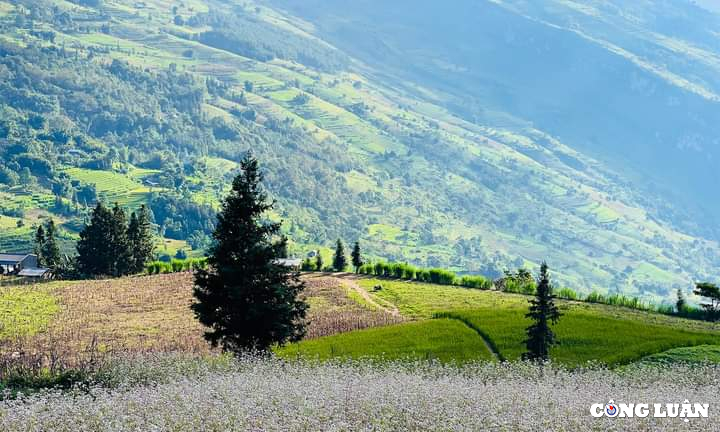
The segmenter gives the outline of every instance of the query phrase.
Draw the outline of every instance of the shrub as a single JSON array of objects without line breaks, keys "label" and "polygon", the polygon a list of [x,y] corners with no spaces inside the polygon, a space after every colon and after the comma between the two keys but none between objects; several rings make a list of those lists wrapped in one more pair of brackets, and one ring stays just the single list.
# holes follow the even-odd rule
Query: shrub
[{"label": "shrub", "polygon": [[586,296],[585,301],[591,303],[605,303],[605,299],[603,295],[595,291],[592,292]]},{"label": "shrub", "polygon": [[454,282],[456,277],[454,273],[444,269],[435,268],[428,271],[429,275],[430,282],[432,283],[446,285],[452,285]]},{"label": "shrub", "polygon": [[173,273],[183,271],[183,260],[173,259],[170,264]]},{"label": "shrub", "polygon": [[204,269],[207,267],[207,262],[205,258],[190,258],[183,260],[174,259],[170,262],[158,261],[149,262],[146,266],[146,274],[158,274],[173,273],[185,271]]},{"label": "shrub", "polygon": [[423,282],[430,282],[430,272],[426,269],[422,269],[417,272],[416,271],[416,276],[415,280]]},{"label": "shrub", "polygon": [[558,297],[563,299],[574,300],[578,300],[579,297],[577,293],[573,290],[565,287],[560,289],[557,294]]},{"label": "shrub", "polygon": [[384,268],[386,264],[382,262],[377,262],[374,267],[374,274],[377,276],[383,276],[384,274]]},{"label": "shrub", "polygon": [[492,281],[487,278],[483,276],[477,275],[465,275],[460,278],[458,282],[459,285],[464,287],[480,289],[485,290],[491,289],[493,285]]},{"label": "shrub", "polygon": [[358,272],[361,274],[369,275],[373,275],[374,273],[374,266],[375,265],[367,263],[369,264],[364,264],[359,268]]},{"label": "shrub", "polygon": [[317,270],[317,267],[315,262],[309,258],[306,258],[302,263],[301,270],[304,271],[313,271]]}]

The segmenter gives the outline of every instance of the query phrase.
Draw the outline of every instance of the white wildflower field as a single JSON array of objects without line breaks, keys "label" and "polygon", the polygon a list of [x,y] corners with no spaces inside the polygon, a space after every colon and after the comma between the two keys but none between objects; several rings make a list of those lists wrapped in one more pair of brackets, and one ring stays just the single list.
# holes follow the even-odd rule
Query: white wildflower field
[{"label": "white wildflower field", "polygon": [[[458,367],[431,362],[380,362],[362,361],[317,363],[281,361],[273,358],[213,359],[188,358],[178,355],[157,355],[113,361],[94,375],[95,383],[68,391],[47,391],[0,401],[0,430],[7,431],[316,431],[364,431],[427,430],[467,431],[490,430],[525,431],[644,430],[720,430],[716,415],[720,402],[720,368],[716,366],[639,366],[615,371],[599,368],[569,370],[552,366],[533,366],[521,363],[473,363]],[[637,403],[682,403],[686,401],[710,404],[709,419],[693,418],[686,422],[680,418],[593,418],[589,413],[591,404],[611,401]]]}]

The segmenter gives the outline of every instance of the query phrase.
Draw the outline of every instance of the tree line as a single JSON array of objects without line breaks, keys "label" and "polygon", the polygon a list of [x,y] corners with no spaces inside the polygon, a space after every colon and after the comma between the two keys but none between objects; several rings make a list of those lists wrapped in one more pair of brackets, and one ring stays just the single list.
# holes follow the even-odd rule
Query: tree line
[{"label": "tree line", "polygon": [[73,258],[62,259],[59,247],[55,238],[56,232],[54,221],[50,219],[45,225],[41,224],[35,232],[35,246],[34,251],[38,258],[39,265],[47,267],[61,277],[82,278],[105,276],[116,277],[140,273],[145,270],[145,266],[154,256],[155,242],[150,214],[146,206],[142,205],[137,212],[133,211],[128,220],[125,210],[117,204],[112,208],[108,208],[100,201],[93,210],[89,220],[80,232],[76,247],[77,255]]}]

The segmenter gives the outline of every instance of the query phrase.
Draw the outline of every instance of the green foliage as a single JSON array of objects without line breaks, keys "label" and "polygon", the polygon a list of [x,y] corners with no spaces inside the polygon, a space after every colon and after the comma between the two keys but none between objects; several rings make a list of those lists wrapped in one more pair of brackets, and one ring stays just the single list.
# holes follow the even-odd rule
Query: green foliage
[{"label": "green foliage", "polygon": [[453,272],[448,270],[435,268],[431,269],[422,269],[406,263],[388,263],[381,261],[371,264],[363,264],[358,269],[358,273],[368,275],[372,275],[389,278],[411,280],[421,282],[427,282],[440,285],[457,285],[470,288],[485,289],[492,289],[492,281],[480,275],[467,275],[459,277]]},{"label": "green foliage", "polygon": [[716,285],[711,283],[703,282],[697,284],[694,293],[699,296],[703,297],[710,301],[700,305],[705,311],[705,318],[709,321],[717,321],[720,317],[720,288]]},{"label": "green foliage", "polygon": [[33,335],[45,331],[53,316],[60,310],[59,301],[49,289],[35,287],[31,289],[16,287],[0,289],[0,340],[6,341]]},{"label": "green foliage", "polygon": [[136,216],[129,226],[123,209],[116,204],[112,210],[107,209],[100,201],[93,211],[89,222],[80,233],[80,239],[76,245],[78,254],[76,260],[76,269],[79,274],[87,277],[108,276],[120,276],[142,272],[145,267],[145,263],[150,259],[154,245],[149,228],[149,221],[147,213],[143,206],[140,210],[140,216]]},{"label": "green foliage", "polygon": [[137,213],[134,211],[131,215],[127,233],[130,247],[130,256],[129,271],[132,273],[139,273],[143,271],[146,263],[150,261],[153,255],[155,247],[155,242],[152,230],[149,211],[145,205],[142,205]]},{"label": "green foliage", "polygon": [[465,275],[460,278],[457,282],[457,284],[464,287],[471,288],[486,290],[492,289],[493,285],[492,281],[487,278],[483,276],[475,275]]},{"label": "green foliage", "polygon": [[275,344],[283,344],[301,339],[305,332],[303,320],[308,306],[298,296],[304,287],[298,273],[276,263],[285,247],[282,241],[273,241],[280,233],[280,223],[264,222],[266,213],[273,208],[261,186],[262,179],[257,160],[249,154],[240,162],[241,171],[233,181],[231,193],[225,199],[213,236],[215,241],[208,254],[208,270],[196,270],[194,294],[196,301],[191,307],[199,321],[208,328],[204,337],[214,346],[221,346],[223,350],[235,353],[250,349],[265,351]]},{"label": "green foliage", "polygon": [[[39,193],[56,195],[66,205],[60,210],[34,199],[7,210],[30,212],[39,208],[63,216],[64,228],[81,227],[87,209],[99,200],[131,208],[148,204],[164,237],[187,240],[197,250],[208,248],[215,210],[229,183],[232,170],[215,170],[202,161],[212,158],[234,163],[248,147],[258,151],[268,165],[267,188],[278,201],[278,212],[289,221],[287,235],[297,244],[327,244],[337,238],[362,239],[366,256],[384,256],[429,267],[449,267],[499,277],[501,269],[522,265],[515,259],[520,250],[527,260],[557,252],[553,259],[565,270],[556,277],[563,286],[601,290],[614,280],[627,282],[628,294],[654,301],[671,297],[675,288],[687,284],[687,276],[720,267],[720,252],[699,237],[712,235],[693,210],[632,189],[582,154],[572,149],[578,134],[562,134],[564,143],[537,129],[519,127],[526,121],[485,106],[481,115],[465,103],[470,86],[457,86],[460,96],[444,91],[431,103],[414,87],[401,94],[386,83],[398,77],[374,74],[371,60],[366,71],[357,74],[335,73],[349,64],[342,47],[358,55],[374,44],[354,41],[334,47],[317,37],[354,37],[325,31],[310,37],[300,22],[268,4],[259,15],[244,7],[212,0],[171,13],[163,3],[120,0],[98,11],[70,7],[61,1],[25,2],[23,14],[6,2],[3,36],[0,46],[0,189],[13,199]],[[23,250],[30,238],[26,230],[3,230],[2,247]],[[406,56],[432,49],[391,51],[379,57],[400,63],[396,72],[407,68]],[[479,114],[480,130],[459,120]],[[607,245],[623,246],[630,256],[607,251]],[[474,147],[489,140],[494,143],[480,156]],[[504,52],[533,56],[533,51],[514,47]],[[529,287],[510,284],[509,291],[529,292]],[[402,277],[430,281],[429,270],[418,276]],[[574,38],[574,32],[559,33],[552,37]],[[368,226],[383,226],[383,231],[364,230]],[[445,8],[437,13],[452,13],[460,8]],[[634,128],[631,133],[645,133],[649,128]],[[606,145],[620,142],[614,133]],[[178,15],[183,29],[171,24]],[[492,27],[498,20],[482,15]],[[564,127],[575,127],[582,122],[565,122]],[[536,214],[553,214],[553,218],[537,218]],[[133,175],[138,166],[144,168],[142,175]],[[553,180],[528,183],[528,178]],[[398,18],[415,19],[403,11]],[[450,63],[465,64],[467,56]],[[399,206],[398,190],[406,197]],[[684,88],[676,99],[688,97]],[[27,187],[10,189],[21,181]],[[399,107],[389,101],[406,100]],[[648,256],[664,257],[648,263]],[[698,129],[689,125],[676,131]],[[358,20],[368,13],[359,9]],[[381,88],[386,97],[375,97]],[[388,3],[383,8],[403,7]]]},{"label": "green foliage", "polygon": [[76,246],[78,254],[77,259],[77,269],[80,274],[88,276],[117,276],[121,275],[120,269],[124,266],[115,254],[117,250],[126,245],[115,245],[116,239],[114,235],[119,230],[114,227],[116,220],[112,211],[99,202],[93,211],[89,222],[80,233],[80,238]]},{"label": "green foliage", "polygon": [[[681,322],[671,325],[648,324],[646,316],[616,316],[612,310],[571,308],[563,310],[563,317],[553,329],[561,343],[550,350],[550,356],[554,362],[574,366],[579,366],[591,361],[613,365],[630,363],[647,355],[678,347],[705,344],[720,344],[720,337],[712,331],[694,331],[686,329]],[[507,304],[501,307],[484,307],[469,311],[457,312],[455,315],[474,324],[484,332],[497,348],[504,359],[511,360],[520,359],[525,350],[524,338],[525,328],[530,322],[525,317],[524,308]]]},{"label": "green foliage", "polygon": [[172,259],[168,262],[164,261],[153,261],[146,264],[145,271],[148,274],[162,274],[188,271],[207,270],[207,258],[189,258],[187,259]]},{"label": "green foliage", "polygon": [[336,243],[336,248],[333,257],[333,268],[336,272],[340,272],[344,271],[347,266],[347,258],[345,254],[344,246],[341,240],[339,238]]},{"label": "green foliage", "polygon": [[364,265],[359,240],[354,244],[351,256],[352,260],[352,264],[355,270],[355,273],[359,273],[359,269]]},{"label": "green foliage", "polygon": [[558,298],[570,300],[577,300],[580,298],[576,291],[566,287],[564,287],[558,290],[557,296]]},{"label": "green foliage", "polygon": [[643,363],[675,364],[679,363],[700,365],[709,363],[716,364],[720,363],[720,345],[698,345],[698,346],[674,348],[669,350],[648,356],[642,359]]},{"label": "green foliage", "polygon": [[[56,237],[56,226],[53,219],[49,219],[46,224],[44,240],[40,248],[41,254],[37,257],[42,260],[42,265],[43,265],[52,270],[57,270],[61,263],[61,255],[59,246]],[[38,230],[40,230],[39,226]]]},{"label": "green foliage", "polygon": [[198,40],[204,44],[262,61],[267,61],[277,58],[301,62],[309,66],[328,71],[340,69],[347,64],[348,59],[338,51],[317,43],[311,39],[301,36],[297,33],[273,26],[263,20],[255,19],[235,8],[232,12],[226,11],[213,11],[207,14],[200,14],[191,18],[188,24],[192,26],[213,26],[213,30],[203,32],[199,34]]},{"label": "green foliage", "polygon": [[492,360],[493,356],[474,331],[456,320],[437,319],[362,330],[309,340],[275,350],[282,357],[288,359],[298,358],[315,359],[348,358],[356,359],[369,358],[389,360],[398,359],[433,359],[445,362],[464,362],[474,360]]},{"label": "green foliage", "polygon": [[527,351],[523,355],[523,359],[535,361],[545,361],[549,360],[549,353],[551,346],[558,344],[555,335],[549,326],[556,325],[561,315],[559,310],[554,301],[555,297],[551,283],[547,264],[543,262],[541,268],[535,296],[530,302],[529,312],[524,316],[531,319],[532,324],[526,328],[527,339],[525,341]]},{"label": "green foliage", "polygon": [[316,267],[316,262],[314,262],[309,258],[305,258],[307,259],[304,259],[301,266],[301,270],[304,271],[314,271],[318,270],[317,265]]}]

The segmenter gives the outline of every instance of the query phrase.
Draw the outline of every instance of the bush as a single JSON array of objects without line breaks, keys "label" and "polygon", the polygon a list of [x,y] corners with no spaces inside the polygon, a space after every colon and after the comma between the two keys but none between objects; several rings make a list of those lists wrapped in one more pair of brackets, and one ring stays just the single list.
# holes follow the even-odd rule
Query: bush
[{"label": "bush", "polygon": [[458,282],[458,285],[465,287],[486,290],[491,289],[493,285],[492,281],[487,278],[483,276],[477,275],[467,275],[461,277]]},{"label": "bush", "polygon": [[435,268],[428,271],[429,278],[431,283],[446,285],[450,285],[454,284],[456,276],[453,272],[443,269]]},{"label": "bush", "polygon": [[503,292],[522,294],[531,295],[535,294],[536,287],[534,281],[525,281],[512,278],[506,278],[503,285]]},{"label": "bush", "polygon": [[317,268],[316,264],[313,259],[312,261],[310,258],[306,258],[302,263],[301,270],[304,271],[315,271]]},{"label": "bush", "polygon": [[173,273],[179,272],[183,271],[184,264],[184,260],[173,259],[170,264]]},{"label": "bush", "polygon": [[578,300],[579,297],[577,293],[573,290],[569,288],[562,288],[558,291],[557,295],[559,298],[571,300]]},{"label": "bush", "polygon": [[365,263],[367,264],[363,264],[358,270],[358,273],[368,275],[373,275],[374,273],[374,266],[373,264]]},{"label": "bush", "polygon": [[155,261],[151,262],[146,265],[146,274],[160,274],[175,273],[183,271],[188,271],[208,268],[207,267],[207,262],[205,258],[191,258],[183,260],[174,259],[170,262],[160,261]]}]

